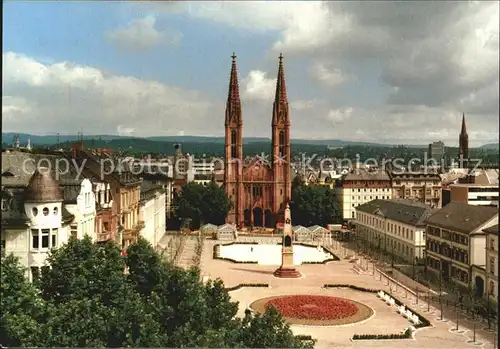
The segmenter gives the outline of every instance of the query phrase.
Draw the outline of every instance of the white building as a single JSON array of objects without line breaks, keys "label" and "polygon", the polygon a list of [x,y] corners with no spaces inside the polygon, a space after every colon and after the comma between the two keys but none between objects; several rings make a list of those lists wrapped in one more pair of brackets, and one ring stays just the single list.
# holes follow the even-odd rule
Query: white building
[{"label": "white building", "polygon": [[356,232],[358,236],[376,250],[383,251],[387,254],[403,260],[411,264],[424,258],[425,240],[425,219],[435,212],[430,206],[419,202],[406,200],[382,200],[378,199],[361,205],[356,208]]},{"label": "white building", "polygon": [[342,182],[342,186],[338,191],[338,198],[344,220],[351,220],[356,218],[357,207],[373,200],[389,200],[393,198],[393,190],[391,186],[391,180],[388,174],[383,170],[372,170],[357,168],[353,172],[346,175]]},{"label": "white building", "polygon": [[95,224],[96,214],[96,196],[93,190],[93,186],[89,179],[83,179],[70,184],[68,183],[62,185],[64,203],[67,210],[74,216],[74,220],[70,223],[70,235],[80,239],[87,235],[94,241],[98,241],[96,234]]},{"label": "white building", "polygon": [[475,288],[478,296],[484,296],[486,290],[485,286],[484,271],[486,267],[486,236],[485,229],[498,224],[498,214],[497,207],[468,205],[463,203],[452,202],[432,215],[426,221],[427,240],[426,245],[426,267],[437,274],[441,274],[444,280],[451,280],[455,283],[468,289],[471,285]]},{"label": "white building", "polygon": [[140,232],[141,236],[151,243],[154,249],[166,231],[166,204],[165,191],[161,185],[155,185],[148,182],[142,182],[141,185],[140,212],[140,221],[142,221],[143,227]]},{"label": "white building", "polygon": [[40,169],[33,174],[26,189],[16,190],[12,188],[2,190],[2,199],[5,210],[2,215],[2,227],[1,234],[2,246],[7,254],[11,253],[19,259],[21,264],[28,268],[28,277],[30,281],[39,274],[40,268],[47,267],[46,260],[51,249],[59,247],[67,242],[69,238],[69,224],[73,221],[74,217],[66,208],[63,202],[63,195],[59,185],[47,170]]},{"label": "white building", "polygon": [[491,227],[487,228],[483,230],[486,234],[486,292],[494,302],[498,303],[498,249],[499,243],[498,238],[499,228],[498,224]]}]

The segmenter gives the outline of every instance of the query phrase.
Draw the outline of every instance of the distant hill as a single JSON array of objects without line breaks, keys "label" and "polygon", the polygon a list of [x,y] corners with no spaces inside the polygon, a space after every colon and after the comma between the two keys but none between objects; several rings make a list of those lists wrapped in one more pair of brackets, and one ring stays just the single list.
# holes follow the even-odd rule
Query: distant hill
[{"label": "distant hill", "polygon": [[494,150],[499,150],[500,148],[500,144],[498,143],[491,143],[483,145],[479,148]]}]

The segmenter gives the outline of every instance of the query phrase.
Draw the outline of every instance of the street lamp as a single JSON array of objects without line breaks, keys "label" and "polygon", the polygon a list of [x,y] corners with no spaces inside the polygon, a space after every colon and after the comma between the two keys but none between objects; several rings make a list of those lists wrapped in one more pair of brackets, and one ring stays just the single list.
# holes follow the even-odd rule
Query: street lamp
[{"label": "street lamp", "polygon": [[443,320],[443,313],[442,294],[442,280],[444,271],[442,267],[442,263],[440,263],[440,267],[439,284],[439,293],[440,311],[440,320]]},{"label": "street lamp", "polygon": [[392,239],[391,242],[391,269],[395,268],[394,267],[394,257],[395,243]]}]

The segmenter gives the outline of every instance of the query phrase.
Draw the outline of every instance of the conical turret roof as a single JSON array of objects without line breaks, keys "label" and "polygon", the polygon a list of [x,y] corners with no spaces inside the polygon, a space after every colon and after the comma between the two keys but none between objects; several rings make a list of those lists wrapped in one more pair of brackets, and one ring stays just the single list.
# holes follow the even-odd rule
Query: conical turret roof
[{"label": "conical turret roof", "polygon": [[63,201],[62,191],[57,181],[53,178],[48,169],[37,169],[31,178],[28,186],[25,193],[25,201],[28,202],[42,203],[55,202]]}]

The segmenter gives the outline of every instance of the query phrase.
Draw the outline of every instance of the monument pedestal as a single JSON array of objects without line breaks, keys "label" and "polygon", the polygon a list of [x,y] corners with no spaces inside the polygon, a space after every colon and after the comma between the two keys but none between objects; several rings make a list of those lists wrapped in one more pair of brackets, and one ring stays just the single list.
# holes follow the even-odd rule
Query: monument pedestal
[{"label": "monument pedestal", "polygon": [[299,271],[294,268],[286,267],[281,266],[281,267],[276,270],[273,275],[276,277],[283,278],[297,278],[301,277],[301,275]]}]

